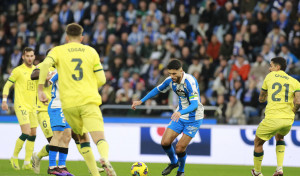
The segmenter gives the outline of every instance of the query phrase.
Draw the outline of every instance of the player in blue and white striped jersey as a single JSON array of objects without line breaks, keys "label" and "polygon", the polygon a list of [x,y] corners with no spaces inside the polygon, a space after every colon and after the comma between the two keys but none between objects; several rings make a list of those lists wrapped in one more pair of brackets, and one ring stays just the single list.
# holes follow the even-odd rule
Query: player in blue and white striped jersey
[{"label": "player in blue and white striped jersey", "polygon": [[[71,128],[66,121],[63,113],[61,107],[61,102],[59,98],[58,85],[58,75],[56,72],[49,81],[52,85],[51,98],[51,102],[49,103],[48,110],[48,115],[49,113],[51,127],[53,132],[53,136],[50,142],[49,149],[49,165],[48,174],[73,176],[73,175],[69,173],[66,167],[66,160],[68,153],[68,148],[71,137]],[[59,158],[58,167],[56,164],[56,158],[58,151],[59,153]]]},{"label": "player in blue and white striped jersey", "polygon": [[[136,110],[136,106],[138,106],[161,92],[165,92],[171,89],[178,95],[179,101],[179,105],[176,110],[171,117],[172,120],[163,135],[162,139],[161,144],[164,150],[167,154],[171,161],[167,168],[162,171],[162,175],[167,175],[175,168],[179,166],[177,173],[177,176],[184,176],[184,170],[186,158],[186,149],[188,145],[199,129],[202,123],[204,115],[204,109],[200,99],[200,92],[198,83],[196,79],[191,75],[186,73],[182,70],[182,66],[179,60],[176,59],[169,62],[167,68],[170,76],[164,80],[164,82],[150,91],[144,98],[139,101],[134,101],[132,105],[132,109]],[[176,152],[178,159],[176,157],[174,148],[171,144],[181,132],[183,135],[176,145]]]}]

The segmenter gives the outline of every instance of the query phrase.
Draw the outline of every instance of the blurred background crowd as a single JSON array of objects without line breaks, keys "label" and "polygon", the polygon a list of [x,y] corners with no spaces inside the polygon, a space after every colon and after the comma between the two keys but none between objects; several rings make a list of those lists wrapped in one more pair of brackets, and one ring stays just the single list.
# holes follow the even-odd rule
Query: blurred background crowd
[{"label": "blurred background crowd", "polygon": [[[74,22],[81,24],[84,29],[84,38],[82,43],[94,47],[99,54],[106,74],[107,82],[100,90],[102,96],[103,104],[129,104],[134,100],[139,100],[153,88],[161,83],[168,75],[166,68],[167,63],[172,59],[178,59],[182,61],[184,71],[194,76],[199,82],[202,104],[206,106],[215,106],[217,110],[205,112],[206,117],[217,118],[220,123],[239,124],[255,123],[255,119],[261,119],[265,104],[259,104],[258,99],[263,80],[268,73],[270,59],[276,56],[282,56],[287,60],[288,66],[286,72],[299,80],[300,76],[300,22],[300,4],[298,0],[81,0],[6,0],[0,2],[0,89],[2,89],[13,68],[23,63],[21,57],[22,49],[26,46],[34,48],[36,55],[35,65],[43,60],[48,49],[66,42],[64,31],[67,24]],[[145,105],[162,105],[177,106],[176,94],[168,92],[148,101]],[[149,110],[140,113],[161,114],[161,110],[157,112]],[[13,102],[12,92],[9,101]]]}]

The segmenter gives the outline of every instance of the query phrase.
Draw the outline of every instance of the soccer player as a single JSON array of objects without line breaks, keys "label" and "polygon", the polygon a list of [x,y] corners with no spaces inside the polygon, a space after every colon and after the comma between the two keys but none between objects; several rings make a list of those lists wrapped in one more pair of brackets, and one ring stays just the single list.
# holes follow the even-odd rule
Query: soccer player
[{"label": "soccer player", "polygon": [[25,140],[27,140],[25,148],[25,159],[23,164],[22,169],[32,169],[32,165],[30,163],[31,156],[33,152],[34,148],[34,144],[36,136],[36,129],[38,125],[38,122],[36,114],[36,87],[35,82],[31,80],[30,76],[34,68],[33,63],[35,57],[33,48],[25,47],[22,53],[23,64],[17,67],[13,70],[4,87],[3,93],[2,108],[4,110],[8,110],[7,99],[9,92],[10,87],[15,83],[15,96],[14,109],[20,125],[22,133],[20,137],[17,139],[13,155],[10,161],[13,168],[20,171],[18,160],[18,155],[23,146]]},{"label": "soccer player", "polygon": [[[172,120],[163,135],[161,142],[162,147],[168,156],[171,162],[162,172],[162,175],[166,175],[170,174],[173,169],[179,166],[177,173],[177,176],[184,176],[184,172],[186,157],[187,159],[186,149],[188,145],[199,129],[202,123],[203,119],[204,108],[200,101],[200,92],[198,84],[196,80],[192,75],[184,73],[180,60],[174,59],[167,66],[168,72],[170,76],[164,80],[164,82],[150,91],[144,98],[139,101],[134,101],[131,108],[135,111],[136,107],[140,105],[161,92],[165,92],[171,89],[178,95],[179,101],[179,105],[175,112],[172,114],[171,118]],[[178,135],[182,133],[183,131],[183,135],[176,145],[175,151],[172,144]],[[175,152],[176,152],[178,159],[176,157]]]},{"label": "soccer player", "polygon": [[[41,102],[37,98],[37,106],[41,109],[38,113],[38,119],[42,130],[49,143],[50,143],[53,135],[52,128],[54,128],[54,130],[58,129],[63,126],[68,128],[70,128],[68,124],[63,122],[59,125],[57,125],[57,120],[54,119],[59,118],[61,119],[61,113],[56,113],[60,115],[57,117],[55,113],[50,112],[58,110],[57,111],[61,112],[61,105],[58,94],[58,86],[55,84],[51,84],[53,83],[53,79],[58,77],[52,77],[56,75],[56,71],[54,72],[55,68],[51,67],[48,74],[47,79],[46,87],[44,87],[44,91],[47,97],[55,99],[54,104],[51,101],[50,105],[46,105]],[[32,166],[35,173],[40,174],[40,162],[42,158],[49,155],[49,148],[53,150],[50,153],[53,154],[49,157],[49,161],[52,161],[51,165],[55,166],[54,161],[56,160],[55,150],[57,146],[53,147],[53,143],[58,143],[55,141],[61,141],[62,145],[66,146],[68,147],[70,135],[67,130],[63,135],[63,142],[60,138],[61,134],[56,134],[57,133],[62,133],[59,131],[55,133],[55,138],[52,143],[52,146],[50,148],[48,143],[37,153],[33,153],[32,158]],[[71,175],[65,167],[65,165],[66,155],[69,150],[62,147],[58,147],[59,156],[59,160],[58,167],[60,168],[51,168],[50,172],[51,174],[55,173],[59,175],[62,172],[67,175]],[[35,69],[31,75],[32,80],[39,80],[39,65],[37,65]],[[72,133],[72,138],[73,138],[80,153],[81,153],[81,150],[78,136]],[[48,109],[50,114],[52,115],[52,122],[50,125],[50,118],[48,114]],[[105,170],[101,168],[97,168],[100,173]],[[55,107],[55,109],[49,108],[48,107]],[[56,124],[51,124],[54,122]],[[55,86],[55,88],[51,86]]]},{"label": "soccer player", "polygon": [[62,107],[63,112],[67,121],[74,132],[80,136],[81,150],[83,156],[90,171],[93,176],[99,176],[94,156],[91,149],[88,131],[96,145],[101,156],[100,163],[109,176],[115,176],[116,174],[108,159],[108,150],[109,148],[104,136],[104,129],[103,118],[99,106],[101,103],[101,97],[98,92],[98,87],[102,86],[106,81],[104,73],[99,56],[95,50],[89,46],[81,44],[83,28],[79,24],[71,23],[66,28],[66,40],[68,43],[54,48],[50,51],[46,58],[41,65],[40,70],[39,89],[38,87],[39,99],[43,102],[48,102],[48,99],[43,92],[43,85],[46,79],[48,69],[55,64],[59,77],[58,81],[59,85]]},{"label": "soccer player", "polygon": [[274,136],[275,136],[276,142],[277,168],[273,176],[283,176],[283,163],[285,148],[284,136],[288,134],[294,121],[295,114],[298,110],[300,106],[300,83],[295,79],[290,76],[284,72],[286,70],[287,64],[285,59],[281,57],[276,57],[271,60],[269,69],[270,73],[266,77],[263,83],[259,99],[261,103],[268,101],[265,112],[265,117],[259,125],[256,132],[256,136],[254,142],[254,169],[250,170],[253,176],[262,176],[261,169],[261,165],[263,158],[264,153],[263,150],[263,144]]},{"label": "soccer player", "polygon": [[[74,176],[67,170],[66,165],[66,160],[68,153],[68,146],[71,139],[71,129],[69,125],[66,121],[63,113],[61,107],[61,102],[59,98],[58,87],[58,75],[56,72],[54,75],[49,81],[53,86],[52,87],[52,98],[50,103],[48,107],[48,112],[50,117],[51,127],[53,132],[53,136],[50,142],[49,149],[49,163],[48,174],[56,175],[61,176],[65,175],[70,176]],[[59,159],[58,166],[57,168],[56,161],[57,152],[59,152]]]}]

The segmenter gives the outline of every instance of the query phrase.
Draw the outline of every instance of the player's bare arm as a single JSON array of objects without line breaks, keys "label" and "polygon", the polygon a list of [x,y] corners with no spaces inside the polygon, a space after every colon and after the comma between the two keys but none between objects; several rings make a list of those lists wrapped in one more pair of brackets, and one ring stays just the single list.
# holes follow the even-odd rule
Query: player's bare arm
[{"label": "player's bare arm", "polygon": [[10,81],[7,81],[3,89],[3,93],[2,97],[3,97],[2,101],[2,105],[0,106],[2,106],[2,110],[8,111],[6,110],[8,110],[7,99],[7,98],[9,94],[9,90],[14,83]]},{"label": "player's bare arm", "polygon": [[295,92],[295,98],[293,112],[295,113],[299,110],[300,106],[300,92]]},{"label": "player's bare arm", "polygon": [[140,101],[133,101],[132,105],[132,109],[135,110],[136,110],[136,106],[138,106],[142,104],[142,101],[138,100]]},{"label": "player's bare arm", "polygon": [[259,97],[259,102],[262,103],[266,102],[267,100],[267,91],[263,90],[261,90]]}]

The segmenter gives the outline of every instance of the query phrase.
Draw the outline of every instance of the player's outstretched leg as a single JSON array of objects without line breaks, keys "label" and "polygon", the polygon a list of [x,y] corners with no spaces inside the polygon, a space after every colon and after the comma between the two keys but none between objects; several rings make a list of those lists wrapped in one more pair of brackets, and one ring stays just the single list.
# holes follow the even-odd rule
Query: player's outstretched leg
[{"label": "player's outstretched leg", "polygon": [[69,143],[71,139],[71,128],[65,127],[63,134],[63,137],[60,141],[59,148],[59,158],[58,167],[60,170],[60,172],[66,174],[68,176],[74,176],[68,170],[66,166],[66,160],[68,153],[68,149]]}]

